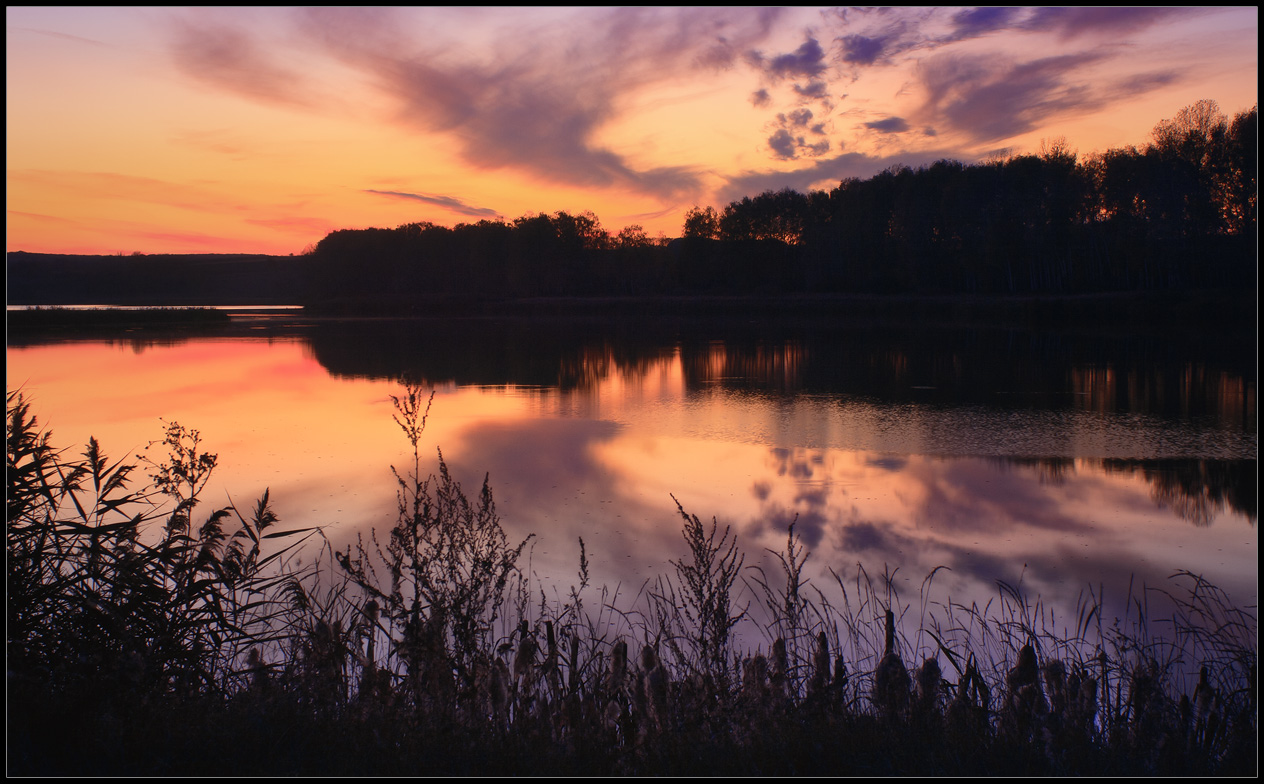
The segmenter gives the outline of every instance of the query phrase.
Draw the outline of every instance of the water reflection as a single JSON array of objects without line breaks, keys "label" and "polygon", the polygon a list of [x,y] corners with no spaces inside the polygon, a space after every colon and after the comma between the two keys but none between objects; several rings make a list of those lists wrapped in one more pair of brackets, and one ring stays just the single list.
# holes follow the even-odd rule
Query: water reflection
[{"label": "water reflection", "polygon": [[198,429],[221,458],[217,492],[248,499],[269,486],[282,518],[296,524],[325,524],[336,545],[391,525],[396,508],[389,464],[403,465],[408,445],[391,424],[389,398],[403,376],[431,382],[439,389],[424,448],[440,447],[456,477],[473,489],[487,473],[512,540],[538,534],[529,568],[561,592],[574,581],[580,536],[586,543],[596,583],[635,592],[645,579],[667,573],[682,549],[673,495],[692,513],[733,525],[754,565],[782,546],[791,521],[811,549],[814,585],[889,566],[909,582],[906,598],[930,570],[946,565],[941,582],[956,599],[988,601],[999,578],[1071,608],[1086,585],[1102,586],[1121,602],[1132,579],[1158,585],[1179,568],[1207,574],[1243,604],[1254,604],[1257,591],[1255,365],[1230,353],[1196,354],[1172,344],[986,331],[924,333],[908,329],[829,329],[816,325],[661,323],[648,325],[387,321],[321,324],[273,339],[190,339],[169,344],[73,342],[8,349],[8,386],[26,385],[60,445],[79,445],[95,434],[113,457],[161,436],[160,416]]},{"label": "water reflection", "polygon": [[1223,431],[1256,432],[1254,348],[1190,338],[1188,342],[1095,335],[1041,334],[1009,330],[834,327],[808,324],[662,321],[646,324],[458,320],[454,321],[388,321],[319,325],[311,334],[312,354],[334,375],[371,378],[411,377],[458,384],[547,386],[566,391],[596,387],[614,371],[632,377],[648,374],[656,363],[679,361],[689,391],[711,387],[776,394],[816,394],[943,407],[982,407],[992,410],[1074,411],[1188,421]]}]

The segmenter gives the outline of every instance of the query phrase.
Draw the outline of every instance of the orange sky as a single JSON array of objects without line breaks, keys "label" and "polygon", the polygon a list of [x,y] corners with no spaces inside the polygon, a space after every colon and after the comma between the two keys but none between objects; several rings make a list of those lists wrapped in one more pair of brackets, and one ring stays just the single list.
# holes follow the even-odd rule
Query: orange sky
[{"label": "orange sky", "polygon": [[846,176],[868,177],[896,163],[918,166],[946,156],[970,163],[1002,151],[1035,152],[1042,140],[1061,136],[1082,154],[1145,141],[1155,123],[1198,99],[1214,99],[1229,116],[1257,103],[1258,8],[909,9],[719,8],[493,9],[7,8],[7,249],[61,253],[204,252],[297,253],[332,230],[427,220],[444,225],[540,212],[592,210],[611,233],[638,223],[652,235],[678,236],[684,212],[694,205],[716,206],[771,188],[830,188]]}]

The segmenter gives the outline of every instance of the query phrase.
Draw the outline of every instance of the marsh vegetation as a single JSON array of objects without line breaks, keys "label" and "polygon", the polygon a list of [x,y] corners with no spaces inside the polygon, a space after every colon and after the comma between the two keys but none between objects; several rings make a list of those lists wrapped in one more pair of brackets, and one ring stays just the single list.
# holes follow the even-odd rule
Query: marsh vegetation
[{"label": "marsh vegetation", "polygon": [[[1086,586],[1076,617],[1059,617],[1020,586],[999,581],[994,601],[964,605],[938,594],[935,569],[915,596],[901,595],[893,573],[857,572],[823,592],[803,571],[811,555],[792,523],[770,569],[749,565],[734,532],[677,506],[682,535],[678,559],[634,596],[590,584],[586,547],[577,541],[577,573],[571,586],[542,585],[522,561],[530,540],[512,541],[501,524],[489,481],[471,494],[451,475],[441,452],[432,470],[422,441],[432,399],[411,383],[394,400],[396,422],[412,447],[410,464],[393,467],[398,501],[394,523],[339,551],[316,529],[289,529],[272,512],[267,491],[253,505],[207,509],[202,493],[218,463],[197,432],[174,422],[135,462],[109,459],[94,439],[77,458],[57,449],[20,390],[7,395],[8,773],[23,774],[696,774],[1174,774],[1249,775],[1257,772],[1256,617],[1199,575],[1181,571],[1163,586],[1135,586],[1125,619],[1104,618],[1101,590]],[[739,621],[762,629],[763,643],[740,642],[733,633]]]}]

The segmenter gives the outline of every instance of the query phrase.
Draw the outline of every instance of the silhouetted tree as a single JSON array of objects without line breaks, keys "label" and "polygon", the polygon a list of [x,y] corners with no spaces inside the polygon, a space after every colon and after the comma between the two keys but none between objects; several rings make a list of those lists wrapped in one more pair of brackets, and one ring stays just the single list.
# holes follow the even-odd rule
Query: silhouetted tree
[{"label": "silhouetted tree", "polygon": [[713,207],[700,208],[696,206],[686,213],[682,234],[683,238],[693,238],[710,239],[717,238],[719,234],[719,217]]}]

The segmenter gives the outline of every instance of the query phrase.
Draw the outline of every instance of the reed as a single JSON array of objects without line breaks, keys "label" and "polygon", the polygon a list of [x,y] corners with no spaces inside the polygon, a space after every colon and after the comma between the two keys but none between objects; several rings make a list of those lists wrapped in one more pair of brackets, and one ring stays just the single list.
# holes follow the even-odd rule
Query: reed
[{"label": "reed", "polygon": [[[408,384],[396,401],[396,421],[413,446],[413,466],[398,472],[398,515],[383,546],[376,533],[339,552],[313,530],[282,530],[266,494],[244,512],[232,504],[201,516],[201,492],[217,463],[197,432],[168,423],[158,455],[134,465],[108,459],[93,439],[78,459],[56,450],[20,392],[8,395],[7,498],[10,774],[590,774],[678,774],[1246,775],[1256,772],[1256,616],[1199,575],[1179,571],[1164,587],[1136,586],[1127,598],[1128,617],[1107,625],[1101,588],[1085,590],[1075,617],[1059,625],[1051,609],[1019,585],[998,582],[996,596],[982,607],[941,596],[932,570],[912,602],[901,595],[895,572],[831,571],[835,600],[805,576],[811,554],[790,525],[784,550],[769,553],[773,570],[747,566],[735,533],[714,520],[708,526],[678,503],[683,543],[673,571],[628,596],[619,585],[590,594],[587,548],[579,540],[577,581],[564,592],[541,584],[530,569],[530,540],[508,541],[487,482],[472,499],[452,477],[439,453],[437,473],[423,472],[419,445],[432,398]],[[740,622],[762,628],[764,644],[739,650],[732,635]],[[150,482],[134,487],[144,465]]]}]

